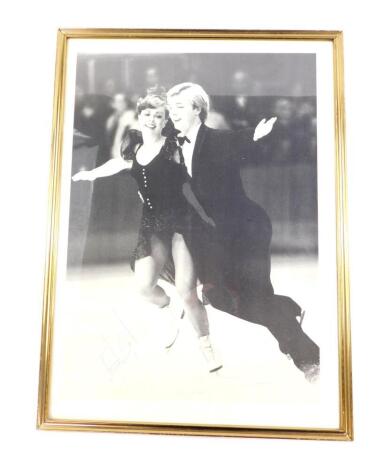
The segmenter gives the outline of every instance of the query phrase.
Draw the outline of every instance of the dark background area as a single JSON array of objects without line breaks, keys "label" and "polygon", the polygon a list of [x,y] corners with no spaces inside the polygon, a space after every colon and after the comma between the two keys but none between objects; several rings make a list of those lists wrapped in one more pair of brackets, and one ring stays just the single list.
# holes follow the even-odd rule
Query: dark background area
[{"label": "dark background area", "polygon": [[[264,139],[258,164],[244,161],[241,170],[244,187],[248,196],[263,206],[273,222],[272,252],[282,255],[295,253],[313,255],[317,253],[317,189],[316,136],[316,64],[314,54],[131,54],[127,55],[83,55],[78,57],[75,103],[75,133],[73,145],[73,174],[82,169],[91,169],[109,159],[118,124],[126,117],[130,127],[137,127],[134,112],[136,100],[149,88],[159,84],[167,89],[179,82],[192,81],[201,84],[210,95],[211,109],[207,124],[212,127],[233,129],[254,128],[261,119],[277,116],[278,120],[271,134]],[[71,190],[68,260],[69,266],[123,262],[129,260],[135,244],[141,207],[133,179],[124,172],[111,177],[98,179],[94,183],[84,182],[72,183]]]}]

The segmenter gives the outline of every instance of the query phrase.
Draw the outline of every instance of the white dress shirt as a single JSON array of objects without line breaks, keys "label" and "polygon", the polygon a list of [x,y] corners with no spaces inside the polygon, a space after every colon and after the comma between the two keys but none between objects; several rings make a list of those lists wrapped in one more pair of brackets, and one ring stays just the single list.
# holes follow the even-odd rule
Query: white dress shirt
[{"label": "white dress shirt", "polygon": [[192,162],[194,149],[199,129],[202,123],[201,123],[191,129],[190,130],[186,135],[186,137],[191,141],[189,142],[185,141],[182,146],[182,150],[184,159],[184,161],[187,171],[190,176],[192,176]]}]

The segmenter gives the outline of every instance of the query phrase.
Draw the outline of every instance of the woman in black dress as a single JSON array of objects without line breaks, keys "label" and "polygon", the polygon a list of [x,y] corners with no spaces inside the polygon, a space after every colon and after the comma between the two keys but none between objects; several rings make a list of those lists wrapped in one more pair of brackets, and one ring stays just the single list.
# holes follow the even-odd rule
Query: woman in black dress
[{"label": "woman in black dress", "polygon": [[[222,367],[215,357],[211,346],[207,313],[197,294],[197,275],[190,249],[194,238],[193,227],[198,227],[198,219],[195,224],[193,218],[200,219],[200,223],[214,223],[207,216],[186,185],[187,174],[180,160],[180,155],[175,133],[165,137],[163,130],[167,123],[168,114],[165,94],[153,92],[138,101],[136,110],[141,131],[130,131],[121,148],[119,157],[112,158],[102,165],[90,171],[82,171],[73,176],[73,181],[86,180],[92,181],[97,178],[113,175],[127,169],[137,182],[139,195],[144,203],[137,244],[132,265],[134,269],[140,294],[147,300],[161,308],[168,306],[171,300],[162,287],[158,285],[158,280],[164,273],[165,268],[172,258],[174,266],[174,280],[177,291],[183,303],[184,311],[189,317],[199,337],[200,346],[208,363],[210,373]],[[167,347],[174,343],[178,331],[176,327]]]}]

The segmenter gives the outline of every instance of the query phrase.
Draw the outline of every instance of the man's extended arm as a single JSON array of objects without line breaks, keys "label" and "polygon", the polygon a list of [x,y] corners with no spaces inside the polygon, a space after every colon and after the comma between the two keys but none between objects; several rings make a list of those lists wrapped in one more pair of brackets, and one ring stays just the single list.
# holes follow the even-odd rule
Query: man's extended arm
[{"label": "man's extended arm", "polygon": [[250,128],[232,132],[233,138],[233,153],[236,158],[259,159],[262,154],[261,150],[263,139],[266,136],[271,132],[278,117],[273,117],[267,120],[263,118],[254,129]]}]

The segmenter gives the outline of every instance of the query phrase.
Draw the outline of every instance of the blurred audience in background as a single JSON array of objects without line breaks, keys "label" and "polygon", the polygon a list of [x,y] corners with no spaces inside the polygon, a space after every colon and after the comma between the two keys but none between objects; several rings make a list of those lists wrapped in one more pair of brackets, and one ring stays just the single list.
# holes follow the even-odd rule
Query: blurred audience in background
[{"label": "blurred audience in background", "polygon": [[[278,119],[271,136],[260,147],[263,159],[270,163],[274,162],[278,164],[316,161],[316,96],[303,96],[303,84],[295,80],[290,86],[288,95],[280,96],[263,92],[272,89],[260,80],[252,79],[246,68],[238,67],[217,79],[227,84],[227,93],[211,95],[211,107],[207,122],[210,127],[236,130],[255,127],[262,118],[277,116]],[[183,58],[182,62],[172,58],[163,69],[151,61],[150,65],[145,57],[141,57],[139,61],[135,58],[131,61],[123,63],[119,61],[119,76],[115,78],[107,77],[98,87],[103,93],[96,94],[87,93],[83,84],[77,86],[75,98],[75,125],[77,145],[99,145],[99,163],[117,154],[117,149],[124,134],[128,129],[137,127],[134,110],[138,97],[145,94],[147,90],[161,85],[168,88],[176,82],[189,79],[185,76],[191,69],[196,80],[211,90],[208,71],[198,57],[193,57],[189,62]],[[124,90],[116,90],[116,83],[121,83],[124,76]],[[103,75],[101,60],[98,58],[98,67]],[[92,77],[91,83],[96,83],[96,78]]]},{"label": "blurred audience in background", "polygon": [[235,71],[231,76],[230,83],[229,95],[225,96],[218,96],[214,101],[214,107],[223,113],[228,122],[231,129],[237,130],[256,126],[259,120],[260,114],[258,108],[258,101],[252,96],[250,96],[251,83],[250,78],[246,71],[240,69]]},{"label": "blurred audience in background", "polygon": [[151,67],[146,69],[145,74],[145,89],[153,88],[157,87],[161,85],[160,81],[160,77],[158,69],[155,67]]},{"label": "blurred audience in background", "polygon": [[277,98],[272,104],[272,109],[271,113],[278,118],[269,143],[269,148],[270,160],[279,163],[312,162],[316,162],[316,102],[314,97],[303,98],[293,97]]},{"label": "blurred audience in background", "polygon": [[104,125],[111,111],[110,104],[110,98],[105,95],[101,95],[85,93],[83,87],[77,84],[75,92],[74,128],[75,129],[74,140],[74,147],[77,147],[81,145],[100,145],[104,136]]},{"label": "blurred audience in background", "polygon": [[111,103],[112,113],[108,118],[105,126],[106,144],[108,156],[113,158],[120,155],[120,151],[121,143],[127,131],[132,128],[137,128],[137,119],[135,111],[128,101],[126,95],[122,93],[118,93],[113,96]]},{"label": "blurred audience in background", "polygon": [[[274,227],[272,250],[282,254],[290,250],[305,253],[317,253],[317,121],[315,75],[315,59],[295,54],[286,59],[277,54],[276,61],[254,53],[254,65],[246,68],[244,55],[231,54],[220,57],[216,54],[172,54],[157,61],[156,56],[141,55],[114,58],[88,56],[79,59],[76,91],[75,95],[73,172],[98,166],[118,154],[121,142],[128,129],[138,128],[135,112],[136,100],[150,89],[160,85],[168,89],[176,83],[190,80],[199,83],[209,90],[211,105],[206,124],[212,128],[238,130],[255,127],[261,119],[277,116],[277,121],[270,136],[260,142],[258,163],[252,165],[246,160],[241,173],[247,195],[267,209]],[[72,227],[78,227],[77,220],[82,219],[80,234],[71,233],[70,248],[72,255],[68,263],[73,265],[81,260],[85,263],[117,262],[130,256],[127,237],[134,237],[132,220],[138,219],[138,200],[134,200],[129,181],[120,175],[110,179],[100,180],[91,185],[90,205],[85,216],[81,201],[89,196],[80,195],[78,187],[74,189],[78,194],[72,197],[73,205],[77,198],[77,208],[71,211]]]},{"label": "blurred audience in background", "polygon": [[103,86],[104,94],[109,97],[111,97],[115,95],[116,93],[116,84],[114,79],[110,78],[109,78],[107,79],[106,79]]}]

